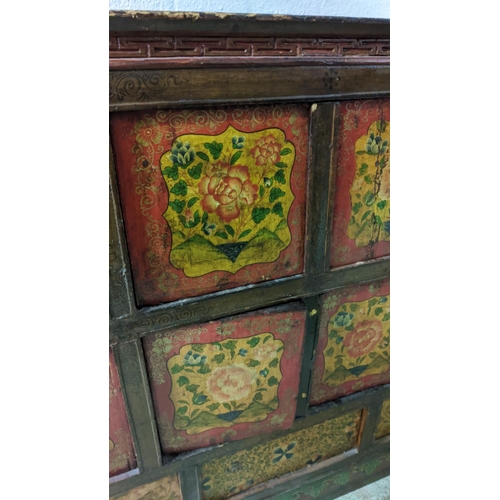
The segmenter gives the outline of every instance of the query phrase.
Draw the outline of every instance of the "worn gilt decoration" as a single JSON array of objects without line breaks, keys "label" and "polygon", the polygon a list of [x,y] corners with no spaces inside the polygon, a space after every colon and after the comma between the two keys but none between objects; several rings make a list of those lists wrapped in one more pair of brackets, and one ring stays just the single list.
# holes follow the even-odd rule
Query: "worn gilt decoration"
[{"label": "worn gilt decoration", "polygon": [[387,435],[390,433],[390,401],[389,399],[383,402],[379,419],[374,435],[376,439],[378,439]]},{"label": "worn gilt decoration", "polygon": [[206,500],[224,499],[246,489],[256,485],[334,456],[355,447],[359,431],[361,419],[361,411],[357,411],[290,434],[282,438],[270,440],[252,448],[228,455],[203,465],[201,469],[202,485],[202,498]]},{"label": "worn gilt decoration", "polygon": [[112,117],[111,124],[117,171],[137,300],[140,306],[151,305],[299,273],[303,271],[307,148],[308,144],[308,110],[306,106],[274,105],[273,106],[120,113]]},{"label": "worn gilt decoration", "polygon": [[181,489],[180,490],[179,480],[177,475],[171,475],[154,482],[137,487],[123,494],[110,497],[110,500],[182,500]]},{"label": "worn gilt decoration", "polygon": [[129,424],[127,418],[124,401],[122,393],[116,365],[111,349],[109,355],[109,476],[111,477],[126,472],[135,468],[137,464]]},{"label": "worn gilt decoration", "polygon": [[221,443],[291,426],[295,416],[299,371],[305,324],[305,310],[266,310],[189,327],[160,334],[152,334],[145,337],[144,343],[153,399],[158,424],[161,445],[164,453],[174,453]]},{"label": "worn gilt decoration", "polygon": [[322,316],[320,322],[320,330],[313,372],[311,403],[316,404],[333,399],[377,385],[389,383],[390,351],[390,297],[388,279],[374,284],[356,286],[325,294],[322,300]]},{"label": "worn gilt decoration", "polygon": [[384,256],[389,254],[390,224],[390,115],[388,98],[362,101],[351,101],[340,104],[339,158],[334,201],[334,217],[332,241],[331,266],[335,267]]}]

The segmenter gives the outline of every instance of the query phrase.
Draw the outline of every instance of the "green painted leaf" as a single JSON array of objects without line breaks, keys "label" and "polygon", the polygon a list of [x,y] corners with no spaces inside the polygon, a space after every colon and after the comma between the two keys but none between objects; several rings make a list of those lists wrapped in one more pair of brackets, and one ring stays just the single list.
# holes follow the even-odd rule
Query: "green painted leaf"
[{"label": "green painted leaf", "polygon": [[171,192],[171,193],[179,195],[184,196],[187,194],[187,185],[185,181],[181,180],[180,180],[172,187]]},{"label": "green painted leaf", "polygon": [[236,151],[232,156],[230,162],[231,165],[234,165],[238,160],[241,156],[242,155],[242,151]]},{"label": "green painted leaf", "polygon": [[383,200],[377,203],[377,207],[381,210],[382,210],[386,207],[387,203],[387,200]]},{"label": "green painted leaf", "polygon": [[265,195],[265,190],[264,186],[261,185],[259,188],[259,196],[262,197],[263,197],[264,193]]},{"label": "green painted leaf", "polygon": [[184,208],[186,204],[187,203],[183,200],[174,200],[173,202],[169,202],[169,206],[177,213],[180,213]]},{"label": "green painted leaf", "polygon": [[263,343],[264,344],[273,336],[269,335],[265,337],[264,336]]},{"label": "green painted leaf", "polygon": [[227,232],[230,236],[234,236],[235,233],[233,228],[229,225],[225,224],[227,225],[224,226]]},{"label": "green painted leaf", "polygon": [[349,309],[353,312],[357,310],[358,308],[358,304],[350,304]]},{"label": "green painted leaf", "polygon": [[359,174],[362,175],[367,171],[368,167],[369,166],[365,163],[363,163],[360,168],[359,170]]},{"label": "green painted leaf", "polygon": [[253,348],[257,346],[258,345],[260,341],[260,337],[254,337],[252,338],[246,342],[247,344]]},{"label": "green painted leaf", "polygon": [[185,407],[181,407],[177,409],[177,413],[181,415],[183,415],[187,412],[188,408],[187,406],[183,406]]},{"label": "green painted leaf", "polygon": [[223,406],[230,411],[232,410],[231,404],[230,406],[228,403],[223,403]]},{"label": "green painted leaf", "polygon": [[263,397],[262,393],[261,392],[257,392],[254,396],[252,400],[258,402],[258,401],[262,401]]},{"label": "green painted leaf", "polygon": [[278,379],[275,377],[273,376],[268,379],[268,385],[271,386],[278,385],[279,383]]},{"label": "green painted leaf", "polygon": [[364,205],[360,202],[357,202],[357,203],[353,205],[352,210],[353,214],[355,215],[359,212],[360,208]]},{"label": "green painted leaf", "polygon": [[386,313],[382,319],[382,321],[388,321],[390,318],[390,313]]},{"label": "green painted leaf", "polygon": [[363,151],[357,151],[356,154],[361,155],[361,154],[365,154],[367,152]]},{"label": "green painted leaf", "polygon": [[368,306],[371,307],[378,303],[378,299],[374,298],[373,298],[368,301]]},{"label": "green painted leaf", "polygon": [[188,202],[188,208],[192,207],[199,199],[198,197],[195,197],[191,198]]},{"label": "green painted leaf", "polygon": [[274,186],[271,190],[270,195],[270,199],[269,197],[270,203],[274,203],[279,197],[281,197],[285,196],[286,193],[279,188],[275,187]]},{"label": "green painted leaf", "polygon": [[372,211],[370,210],[365,212],[361,219],[361,222],[365,220],[371,213],[372,215]]},{"label": "green painted leaf", "polygon": [[228,239],[228,235],[224,232],[219,231],[215,233],[216,234],[214,235],[227,240]]},{"label": "green painted leaf", "polygon": [[185,385],[189,384],[189,381],[190,382],[188,378],[184,376],[180,376],[178,380],[178,385],[181,387]]},{"label": "green painted leaf", "polygon": [[192,400],[193,404],[198,405],[205,403],[208,398],[206,395],[202,394],[194,394]]},{"label": "green painted leaf", "polygon": [[367,206],[371,206],[374,203],[375,199],[375,195],[371,192],[367,192],[364,197],[363,199],[365,203]]},{"label": "green painted leaf", "polygon": [[243,238],[249,234],[250,232],[251,234],[252,229],[248,229],[244,231],[243,231],[238,238],[239,239]]},{"label": "green painted leaf", "polygon": [[258,360],[252,359],[250,359],[248,363],[249,368],[250,367],[254,367],[257,366],[261,364]]},{"label": "green painted leaf", "polygon": [[335,341],[338,346],[344,339],[344,337],[340,336],[338,336]]},{"label": "green painted leaf", "polygon": [[229,340],[224,343],[220,344],[225,348],[231,350],[231,349],[235,349],[237,342],[233,340]]},{"label": "green painted leaf", "polygon": [[279,362],[278,358],[274,358],[269,364],[270,367],[275,367],[277,366]]},{"label": "green painted leaf", "polygon": [[193,419],[200,410],[199,409],[195,409],[191,414],[191,419]]},{"label": "green painted leaf", "polygon": [[202,218],[202,222],[203,224],[207,222],[208,218],[208,213],[206,212],[204,212]]},{"label": "green painted leaf", "polygon": [[375,312],[376,317],[377,316],[379,315],[383,312],[383,308],[381,307],[377,307],[374,312]]},{"label": "green painted leaf", "polygon": [[275,173],[274,178],[275,181],[281,184],[286,184],[286,180],[283,169],[280,169]]},{"label": "green painted leaf", "polygon": [[288,165],[282,162],[278,162],[274,164],[276,165],[274,166],[276,166],[280,168],[287,168],[288,166]]},{"label": "green painted leaf", "polygon": [[198,353],[203,352],[204,348],[204,345],[202,344],[192,344],[191,347],[191,349]]},{"label": "green painted leaf", "polygon": [[207,406],[207,408],[211,411],[213,412],[214,411],[218,409],[220,405],[220,403],[214,403]]},{"label": "green painted leaf", "polygon": [[384,225],[383,224],[383,222],[380,216],[376,215],[375,218],[375,223],[379,225],[380,226]]},{"label": "green painted leaf", "polygon": [[178,180],[178,167],[174,166],[170,167],[166,167],[162,172],[162,174],[174,180]]},{"label": "green painted leaf", "polygon": [[366,175],[365,177],[364,175],[364,179],[367,184],[372,184],[373,180],[372,182],[372,177],[370,175]]},{"label": "green painted leaf", "polygon": [[280,156],[284,156],[289,154],[293,151],[289,148],[285,148],[280,152]]},{"label": "green painted leaf", "polygon": [[209,150],[212,155],[214,159],[218,159],[220,157],[222,149],[223,149],[223,145],[222,143],[218,143],[215,141],[211,142],[213,143],[204,143],[205,148]]},{"label": "green painted leaf", "polygon": [[271,211],[269,208],[265,208],[257,207],[252,210],[252,220],[257,224],[264,220],[265,218]]},{"label": "green painted leaf", "polygon": [[272,210],[272,212],[280,216],[280,217],[284,217],[284,214],[282,204],[281,202],[277,202],[279,203],[275,204]]},{"label": "green painted leaf", "polygon": [[332,347],[331,347],[325,352],[325,356],[330,357],[332,356],[334,352],[334,348]]},{"label": "green painted leaf", "polygon": [[332,339],[338,336],[338,332],[335,330],[331,330],[328,335],[328,338],[331,339]]},{"label": "green painted leaf", "polygon": [[205,364],[201,366],[199,370],[197,370],[197,373],[204,374],[210,373],[211,371],[210,367],[207,365]]},{"label": "green painted leaf", "polygon": [[184,368],[183,366],[176,364],[172,367],[171,372],[172,374],[176,374],[182,371]]},{"label": "green painted leaf", "polygon": [[204,153],[202,152],[197,152],[196,155],[200,158],[206,161],[210,161],[209,157]]},{"label": "green painted leaf", "polygon": [[225,358],[225,354],[223,353],[219,353],[213,357],[213,361],[214,361],[218,364],[222,363],[222,362]]},{"label": "green painted leaf", "polygon": [[202,171],[202,163],[198,163],[197,165],[192,167],[187,170],[188,174],[194,179],[200,179]]},{"label": "green painted leaf", "polygon": [[196,393],[197,389],[201,386],[194,384],[190,384],[186,386],[186,390],[193,393]]}]

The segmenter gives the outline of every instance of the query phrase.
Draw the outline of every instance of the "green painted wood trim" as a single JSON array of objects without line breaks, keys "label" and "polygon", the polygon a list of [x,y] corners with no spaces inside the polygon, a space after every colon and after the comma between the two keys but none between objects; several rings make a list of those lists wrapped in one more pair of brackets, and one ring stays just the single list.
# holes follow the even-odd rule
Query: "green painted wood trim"
[{"label": "green painted wood trim", "polygon": [[374,434],[381,410],[382,406],[384,400],[372,400],[365,411],[364,420],[360,442],[359,447],[359,451],[364,451],[370,448],[374,441]]},{"label": "green painted wood trim", "polygon": [[134,32],[147,34],[158,33],[204,36],[236,35],[245,36],[253,35],[262,36],[288,36],[292,37],[319,36],[340,38],[353,37],[390,39],[390,19],[360,19],[324,16],[291,16],[260,14],[204,13],[194,12],[172,12],[110,11],[109,18],[109,29],[111,33],[121,33]]},{"label": "green painted wood trim", "polygon": [[162,332],[171,328],[218,319],[227,316],[269,307],[298,299],[314,296],[339,288],[355,284],[374,281],[390,276],[390,261],[388,256],[383,258],[335,269],[322,275],[300,276],[278,279],[274,281],[206,295],[198,298],[188,299],[154,307],[140,309],[128,317],[110,320],[110,345],[128,341],[141,337],[147,333]]},{"label": "green painted wood trim", "polygon": [[[296,420],[290,429],[274,431],[265,435],[259,435],[216,446],[184,453],[174,457],[163,456],[163,466],[117,483],[110,485],[110,495],[116,495],[132,488],[158,480],[168,475],[180,472],[185,469],[195,466],[200,466],[217,458],[261,444],[263,439],[270,440],[286,436],[292,433],[357,410],[366,408],[374,400],[383,400],[388,398],[389,385],[369,389],[341,398],[335,401],[309,408],[307,416]],[[385,445],[385,443],[374,444],[374,449],[378,446]]]},{"label": "green painted wood trim", "polygon": [[136,340],[129,343],[121,344],[115,349],[117,356],[117,361],[122,383],[122,388],[129,416],[139,470],[142,473],[159,468],[162,464],[161,453],[148,381],[141,340]]},{"label": "green painted wood trim", "polygon": [[297,418],[306,416],[308,409],[310,394],[312,371],[314,363],[315,353],[319,331],[318,329],[319,323],[318,319],[321,313],[319,295],[304,299],[308,311],[306,325],[306,330],[304,342],[304,350],[302,356],[302,362],[297,402],[296,416]]},{"label": "green painted wood trim", "polygon": [[198,467],[195,466],[181,470],[179,475],[181,487],[182,497],[183,500],[202,500],[202,494],[201,485]]},{"label": "green painted wood trim", "polygon": [[133,294],[131,274],[127,251],[123,221],[119,199],[113,151],[110,141],[109,148],[109,295],[110,317],[116,319],[122,318],[128,316],[136,311],[135,302]]},{"label": "green painted wood trim", "polygon": [[334,103],[312,104],[310,120],[310,143],[309,166],[308,206],[307,215],[305,274],[322,274],[325,269],[325,260],[330,253],[326,247],[327,237],[329,231],[328,220],[328,209],[333,192],[331,184],[334,173],[332,166],[332,152],[334,136],[334,123],[336,111],[339,107]]}]

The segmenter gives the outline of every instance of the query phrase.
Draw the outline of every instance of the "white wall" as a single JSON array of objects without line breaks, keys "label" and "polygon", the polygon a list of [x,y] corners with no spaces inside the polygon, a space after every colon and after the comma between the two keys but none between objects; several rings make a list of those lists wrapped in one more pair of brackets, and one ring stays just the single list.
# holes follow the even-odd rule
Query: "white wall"
[{"label": "white wall", "polygon": [[237,2],[226,0],[109,0],[109,10],[154,10],[177,11],[210,12],[270,14],[307,15],[376,18],[390,18],[390,0],[255,0],[241,0]]}]

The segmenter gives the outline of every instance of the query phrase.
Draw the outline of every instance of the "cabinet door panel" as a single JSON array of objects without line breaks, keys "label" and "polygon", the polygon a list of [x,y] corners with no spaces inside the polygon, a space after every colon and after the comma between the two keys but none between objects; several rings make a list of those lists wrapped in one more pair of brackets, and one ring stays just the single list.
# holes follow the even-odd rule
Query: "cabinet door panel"
[{"label": "cabinet door panel", "polygon": [[322,312],[316,356],[314,364],[312,389],[310,402],[314,405],[374,386],[389,383],[390,355],[390,304],[389,281],[383,280],[377,283],[350,287],[323,295],[322,300]]},{"label": "cabinet door panel", "polygon": [[116,113],[111,118],[111,132],[116,161],[116,169],[137,302],[139,306],[154,305],[245,285],[302,273],[304,266],[304,244],[307,180],[307,162],[309,123],[309,106],[284,104],[272,106]]},{"label": "cabinet door panel", "polygon": [[145,351],[161,445],[164,453],[173,453],[218,444],[223,442],[290,427],[295,417],[306,313],[303,309],[295,310],[288,308],[270,309],[175,330],[162,334],[150,334],[144,339]]},{"label": "cabinet door panel", "polygon": [[364,101],[348,101],[340,104],[340,129],[338,143],[338,164],[334,202],[334,210],[331,257],[331,266],[336,267],[389,255],[390,235],[390,112],[388,99],[373,99]]}]

